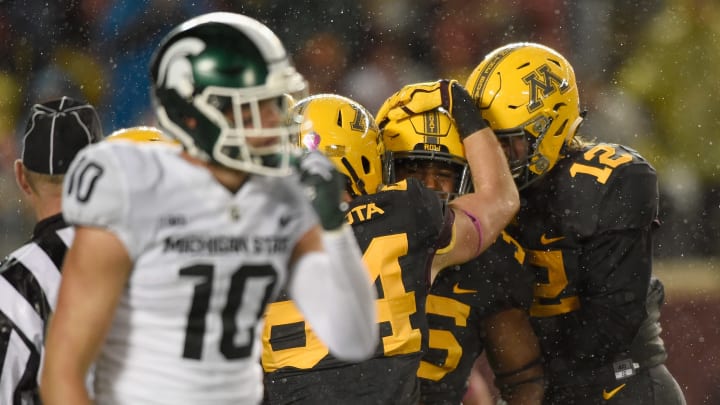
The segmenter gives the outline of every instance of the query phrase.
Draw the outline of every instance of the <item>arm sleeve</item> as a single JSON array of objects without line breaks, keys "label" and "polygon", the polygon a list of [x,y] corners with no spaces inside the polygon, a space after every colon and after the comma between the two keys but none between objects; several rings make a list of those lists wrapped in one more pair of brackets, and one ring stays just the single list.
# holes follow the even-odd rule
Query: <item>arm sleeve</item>
[{"label": "arm sleeve", "polygon": [[[595,237],[586,251],[581,266],[586,272],[586,281],[582,285],[580,318],[574,335],[575,344],[581,355],[607,357],[610,353],[627,352],[646,314],[645,303],[651,271],[651,247],[650,228],[636,229],[610,233]],[[606,353],[592,353],[598,348]],[[604,360],[611,361],[612,357]]]},{"label": "arm sleeve", "polygon": [[[612,362],[611,354],[629,351],[631,343],[646,316],[646,297],[652,271],[652,230],[656,220],[658,199],[657,180],[654,169],[642,160],[629,165],[621,166],[603,198],[598,213],[598,225],[596,231],[586,239],[580,258],[581,281],[580,286],[581,307],[577,334],[573,335],[581,355],[598,356]],[[593,346],[598,352],[593,353]]]},{"label": "arm sleeve", "polygon": [[303,255],[297,262],[289,288],[290,294],[315,332],[337,358],[348,361],[360,361],[368,358],[374,351],[379,336],[375,305],[376,293],[371,283],[354,236],[350,227],[345,224],[339,230],[323,233],[324,252],[315,252]]}]

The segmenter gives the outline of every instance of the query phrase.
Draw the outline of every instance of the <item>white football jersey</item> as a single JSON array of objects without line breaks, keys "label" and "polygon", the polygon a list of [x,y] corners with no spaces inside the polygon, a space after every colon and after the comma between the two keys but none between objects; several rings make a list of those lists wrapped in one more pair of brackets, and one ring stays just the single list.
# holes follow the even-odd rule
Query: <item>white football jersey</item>
[{"label": "white football jersey", "polygon": [[97,404],[257,404],[262,398],[262,372],[259,364],[261,319],[266,304],[272,301],[287,278],[289,257],[298,239],[317,223],[317,218],[295,175],[284,178],[253,176],[234,194],[219,184],[206,169],[191,164],[180,157],[179,150],[165,145],[112,142],[102,142],[86,148],[74,160],[64,184],[63,213],[68,223],[107,228],[121,239],[134,262],[134,267],[96,365],[95,390]]}]

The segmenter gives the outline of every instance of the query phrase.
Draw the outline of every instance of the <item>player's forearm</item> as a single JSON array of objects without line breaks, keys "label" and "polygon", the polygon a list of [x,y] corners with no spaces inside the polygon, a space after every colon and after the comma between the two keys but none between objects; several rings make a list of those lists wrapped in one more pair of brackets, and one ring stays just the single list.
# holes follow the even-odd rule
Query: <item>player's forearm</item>
[{"label": "player's forearm", "polygon": [[474,187],[478,190],[501,192],[508,201],[514,201],[514,206],[519,207],[519,194],[511,174],[505,153],[491,128],[487,127],[477,131],[463,139],[463,143],[472,175]]},{"label": "player's forearm", "polygon": [[86,389],[84,377],[76,373],[70,372],[66,369],[61,370],[57,367],[49,366],[46,362],[46,367],[42,374],[40,389],[40,393],[44,405],[63,405],[67,404],[88,405],[93,404]]},{"label": "player's forearm", "polygon": [[64,308],[58,308],[59,316],[57,311],[50,323],[45,346],[45,358],[41,376],[40,393],[44,404],[79,404],[83,405],[91,403],[87,389],[85,378],[88,373],[90,361],[90,355],[87,350],[80,350],[80,346],[86,349],[89,347],[76,344],[76,336],[66,331],[79,330],[62,322]]},{"label": "player's forearm", "polygon": [[495,383],[499,390],[504,401],[509,405],[541,405],[545,389],[545,379],[543,366],[538,358],[517,371],[512,373],[496,375]]},{"label": "player's forearm", "polygon": [[500,390],[503,398],[509,404],[521,404],[528,405],[541,403],[544,390],[544,371],[539,342],[530,323],[526,312],[521,309],[516,308],[505,310],[485,318],[482,322],[482,328],[485,332],[484,342],[487,352],[487,357],[496,376],[495,383]]},{"label": "player's forearm", "polygon": [[482,225],[483,248],[489,246],[506,226],[517,212],[520,204],[518,191],[513,179],[504,153],[492,130],[488,128],[484,128],[467,137],[463,141],[468,162],[471,170],[474,189],[473,193],[462,196],[453,201],[453,205],[457,206],[477,217]]},{"label": "player's forearm", "polygon": [[336,231],[324,232],[323,239],[326,253],[314,253],[306,255],[300,259],[294,271],[295,275],[290,287],[291,295],[317,335],[328,347],[335,356],[344,360],[355,361],[366,359],[372,354],[377,343],[378,333],[375,303],[376,295],[350,227],[345,225]]},{"label": "player's forearm", "polygon": [[[369,273],[362,259],[362,253],[359,248],[351,227],[345,224],[341,229],[333,232],[323,232],[323,242],[329,254],[334,273],[340,277],[333,278],[337,284],[336,292],[340,292],[341,296],[336,301],[345,304],[346,310],[339,306],[335,318],[338,319],[338,324],[345,323],[344,330],[347,336],[346,340],[354,341],[357,348],[356,352],[351,356],[350,360],[365,359],[373,353],[379,335],[376,317],[376,301],[377,297],[374,287],[370,281]],[[352,313],[355,317],[349,317],[347,313]]]},{"label": "player's forearm", "polygon": [[502,394],[502,396],[507,405],[531,405],[535,404],[539,405],[542,403],[544,394],[544,382],[541,378],[537,380],[531,381],[516,386],[510,391]]}]

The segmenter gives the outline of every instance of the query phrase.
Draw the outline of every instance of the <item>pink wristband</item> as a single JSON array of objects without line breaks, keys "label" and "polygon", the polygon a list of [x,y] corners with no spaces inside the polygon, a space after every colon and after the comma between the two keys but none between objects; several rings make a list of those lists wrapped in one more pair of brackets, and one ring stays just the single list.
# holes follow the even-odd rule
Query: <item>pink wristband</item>
[{"label": "pink wristband", "polygon": [[463,209],[459,209],[466,215],[467,215],[473,224],[477,232],[479,241],[478,242],[478,246],[476,251],[476,255],[480,254],[482,250],[482,237],[483,235],[480,223],[478,219],[473,215],[467,211]]}]

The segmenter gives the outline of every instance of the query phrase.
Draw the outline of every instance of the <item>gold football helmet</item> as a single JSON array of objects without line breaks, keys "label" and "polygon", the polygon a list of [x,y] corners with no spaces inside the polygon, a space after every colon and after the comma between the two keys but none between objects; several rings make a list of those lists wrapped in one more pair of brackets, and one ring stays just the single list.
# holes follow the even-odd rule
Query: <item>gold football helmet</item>
[{"label": "gold football helmet", "polygon": [[401,167],[406,169],[422,162],[431,162],[444,164],[450,168],[454,174],[454,191],[443,197],[450,199],[468,192],[471,186],[470,173],[461,139],[453,122],[447,111],[442,108],[438,108],[407,117],[394,120],[385,120],[380,128],[382,140],[385,148],[384,177],[386,183],[393,183],[399,180],[396,175]]},{"label": "gold football helmet", "polygon": [[520,42],[501,47],[488,54],[469,76],[466,86],[481,110],[484,118],[503,143],[517,187],[521,190],[552,169],[559,159],[564,146],[571,142],[584,116],[580,109],[578,89],[573,68],[565,58],[553,49],[536,43]]},{"label": "gold football helmet", "polygon": [[142,143],[147,142],[161,142],[173,144],[180,144],[176,141],[167,137],[157,128],[148,126],[136,126],[138,127],[123,128],[115,131],[109,135],[106,139],[110,141],[127,140],[129,141]]},{"label": "gold football helmet", "polygon": [[334,162],[338,170],[348,178],[348,192],[353,196],[376,193],[382,184],[382,162],[383,148],[373,116],[366,108],[351,99],[333,94],[317,94],[300,100],[292,107],[292,115],[300,124],[299,145],[307,150],[318,150]]}]

